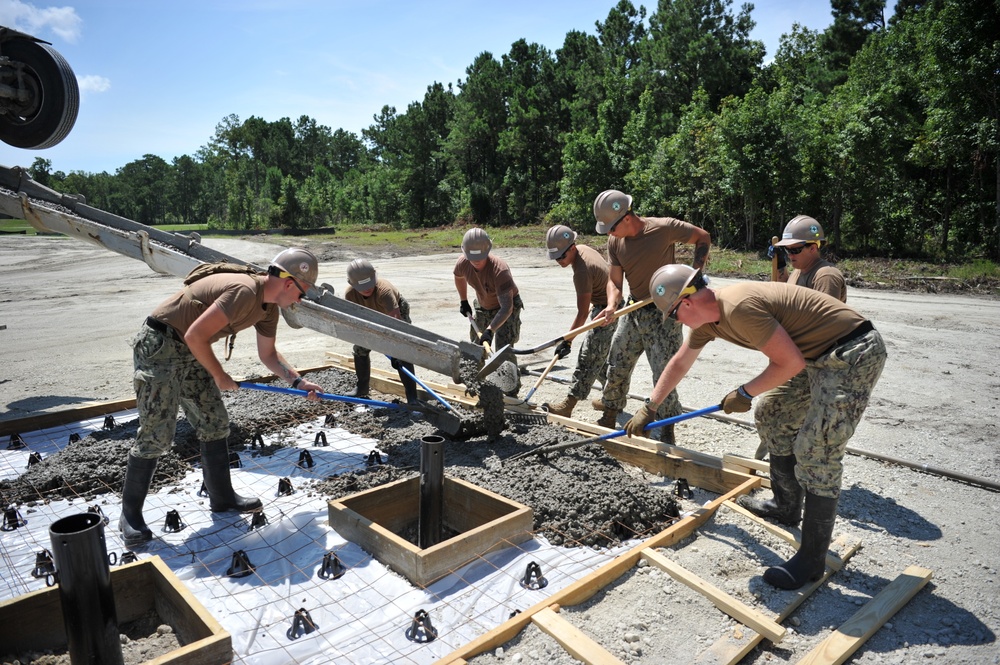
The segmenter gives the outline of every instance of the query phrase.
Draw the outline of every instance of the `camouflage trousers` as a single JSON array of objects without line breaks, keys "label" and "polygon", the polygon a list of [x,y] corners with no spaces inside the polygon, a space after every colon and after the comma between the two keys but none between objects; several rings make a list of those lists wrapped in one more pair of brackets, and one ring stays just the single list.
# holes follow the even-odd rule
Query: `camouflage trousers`
[{"label": "camouflage trousers", "polygon": [[[603,384],[606,380],[608,363],[608,355],[614,334],[617,328],[618,319],[605,326],[594,328],[586,333],[579,348],[577,363],[573,376],[573,381],[569,395],[580,400],[585,399],[589,394],[595,380],[600,377]],[[591,320],[605,308],[594,304],[591,309],[589,319]]]},{"label": "camouflage trousers", "polygon": [[805,369],[788,382],[760,396],[754,412],[758,433],[771,456],[796,455],[795,471],[797,480],[810,493],[836,499],[840,492],[846,447],[867,406],[870,395],[881,374],[887,355],[885,344],[878,331],[873,331],[835,348],[813,361],[808,361]]},{"label": "camouflage trousers", "polygon": [[[513,346],[519,341],[521,329],[521,312],[523,308],[523,303],[518,295],[515,299],[512,313],[500,328],[494,332],[494,339],[491,345],[491,349],[499,349],[507,345]],[[480,331],[484,331],[489,324],[500,310],[500,308],[488,309],[482,308],[479,301],[474,299],[474,318]],[[510,392],[514,393],[521,388],[520,371],[518,367],[516,382],[516,389]],[[470,340],[478,344],[478,337],[470,325]],[[517,368],[516,355],[509,353],[506,360],[512,361]]]},{"label": "camouflage trousers", "polygon": [[[399,306],[401,320],[407,323],[412,323],[410,316],[410,307],[408,302],[400,295]],[[358,345],[354,345],[352,350],[354,355],[359,356],[369,356],[371,351],[367,348]]]},{"label": "camouflage trousers", "polygon": [[133,382],[136,394],[139,423],[135,446],[130,451],[133,456],[144,458],[157,458],[169,450],[176,432],[178,408],[183,407],[186,416],[201,441],[208,442],[226,438],[229,433],[229,418],[219,390],[210,374],[194,357],[186,345],[144,325],[132,342],[134,366]]},{"label": "camouflage trousers", "polygon": [[[662,321],[663,315],[655,306],[649,305],[621,317],[613,337],[608,357],[607,381],[603,393],[603,402],[606,407],[621,411],[625,408],[632,374],[641,352],[645,352],[652,374],[654,385],[662,373],[667,363],[679,349],[683,341],[681,324],[671,320]],[[676,389],[665,398],[657,412],[656,419],[668,418],[683,413]]]}]

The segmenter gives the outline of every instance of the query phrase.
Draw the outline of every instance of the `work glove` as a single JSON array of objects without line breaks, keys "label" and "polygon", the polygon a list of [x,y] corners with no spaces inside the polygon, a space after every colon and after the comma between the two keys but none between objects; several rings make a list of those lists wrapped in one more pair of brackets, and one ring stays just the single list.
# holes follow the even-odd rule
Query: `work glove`
[{"label": "work glove", "polygon": [[660,404],[650,403],[646,403],[638,409],[631,419],[626,423],[625,427],[626,433],[630,436],[642,436],[647,425],[654,421],[656,413]]},{"label": "work glove", "polygon": [[555,348],[555,355],[561,359],[566,358],[570,354],[571,350],[571,344],[568,340],[564,340]]},{"label": "work glove", "polygon": [[482,334],[480,338],[480,345],[490,344],[492,345],[494,337],[494,333],[492,329],[487,328]]},{"label": "work glove", "polygon": [[736,412],[741,413],[750,411],[753,397],[741,386],[731,392],[722,400],[721,405],[723,411],[727,414]]},{"label": "work glove", "polygon": [[460,307],[460,312],[462,316],[468,317],[473,315],[473,310],[468,300],[461,300]]}]

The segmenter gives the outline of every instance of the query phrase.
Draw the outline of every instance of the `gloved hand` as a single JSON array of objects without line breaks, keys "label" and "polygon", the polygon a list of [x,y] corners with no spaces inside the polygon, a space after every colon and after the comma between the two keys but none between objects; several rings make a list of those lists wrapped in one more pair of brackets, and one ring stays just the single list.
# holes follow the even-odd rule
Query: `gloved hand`
[{"label": "gloved hand", "polygon": [[736,412],[740,413],[749,411],[751,409],[753,396],[746,392],[743,385],[731,392],[722,400],[721,404],[723,411],[727,414]]},{"label": "gloved hand", "polygon": [[630,436],[642,436],[647,425],[654,421],[656,412],[660,404],[648,403],[640,407],[631,419],[626,423],[625,427],[626,433]]},{"label": "gloved hand", "polygon": [[494,337],[494,331],[488,328],[481,334],[480,340],[480,344],[490,344],[492,345]]},{"label": "gloved hand", "polygon": [[561,359],[566,358],[570,354],[571,350],[571,344],[569,340],[564,340],[555,348],[555,354]]},{"label": "gloved hand", "polygon": [[460,311],[461,315],[467,317],[473,315],[473,310],[468,300],[461,300],[460,305]]}]

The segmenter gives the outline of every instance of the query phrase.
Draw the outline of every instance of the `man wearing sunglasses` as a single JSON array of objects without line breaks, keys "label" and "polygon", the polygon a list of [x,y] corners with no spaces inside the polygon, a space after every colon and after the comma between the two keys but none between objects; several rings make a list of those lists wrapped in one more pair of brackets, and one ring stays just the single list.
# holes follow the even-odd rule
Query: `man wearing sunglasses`
[{"label": "man wearing sunglasses", "polygon": [[[653,273],[662,266],[675,263],[675,246],[680,242],[694,245],[693,267],[700,270],[705,266],[711,243],[710,235],[701,228],[675,218],[640,217],[632,211],[632,197],[617,190],[606,190],[596,198],[593,206],[597,233],[608,235],[608,255],[610,268],[607,292],[607,305],[601,314],[610,324],[627,280],[630,294],[628,305],[649,298],[649,281]],[[622,316],[613,337],[608,357],[607,379],[602,398],[594,399],[593,408],[604,411],[598,424],[616,430],[618,416],[625,407],[632,374],[639,357],[644,351],[654,377],[659,376],[668,361],[680,347],[682,340],[681,325],[673,322],[662,323],[655,307],[651,304]],[[674,390],[662,402],[659,419],[681,414],[681,403]],[[674,444],[673,426],[663,427],[660,437],[664,443]]]},{"label": "man wearing sunglasses", "polygon": [[776,244],[786,255],[793,269],[788,278],[787,282],[819,291],[846,302],[847,298],[846,282],[842,273],[832,264],[821,257],[821,246],[826,242],[822,226],[814,218],[804,215],[798,215],[788,222],[784,229],[781,240]]},{"label": "man wearing sunglasses", "polygon": [[[578,328],[599,315],[607,306],[607,287],[609,268],[607,261],[597,250],[576,242],[577,234],[565,225],[555,225],[548,230],[546,237],[547,255],[563,268],[572,267],[577,310],[570,330]],[[548,412],[569,418],[577,403],[588,396],[595,379],[605,381],[608,351],[617,325],[616,319],[612,324],[597,327],[586,333],[580,346],[572,385],[568,394],[564,399],[548,406]],[[571,351],[571,340],[563,340],[556,348],[556,354],[565,359]]]},{"label": "man wearing sunglasses", "polygon": [[315,400],[322,387],[303,378],[278,352],[275,346],[279,309],[298,303],[315,284],[318,273],[317,257],[305,249],[292,248],[282,251],[274,258],[265,275],[221,271],[185,281],[185,287],[156,307],[132,342],[134,353],[134,376],[139,422],[136,440],[129,454],[123,490],[123,507],[119,526],[128,547],[152,539],[152,533],[143,518],[142,509],[159,457],[168,451],[175,435],[178,410],[180,406],[200,439],[202,470],[212,512],[260,510],[261,500],[237,495],[231,483],[228,445],[229,419],[220,391],[238,390],[238,383],[224,370],[212,347],[213,343],[251,327],[255,328],[258,354],[263,364],[294,387],[310,392],[309,398]]},{"label": "man wearing sunglasses", "polygon": [[[887,356],[883,339],[868,320],[840,300],[814,290],[776,282],[741,282],[715,290],[708,287],[700,271],[684,265],[667,265],[655,272],[648,287],[659,311],[692,329],[690,334],[657,381],[646,405],[625,425],[629,435],[639,435],[653,419],[658,406],[690,370],[704,346],[716,338],[762,352],[768,358],[766,369],[722,398],[721,406],[726,413],[750,411],[753,398],[786,383],[801,372],[808,380],[774,398],[771,408],[776,417],[767,421],[755,418],[759,434],[774,441],[773,455],[792,459],[791,479],[772,476],[775,511],[768,515],[790,526],[802,522],[801,548],[789,561],[765,571],[763,580],[781,589],[796,589],[822,575],[835,521],[846,447],[866,408],[873,389],[879,378]],[[777,424],[780,432],[770,431]]]}]

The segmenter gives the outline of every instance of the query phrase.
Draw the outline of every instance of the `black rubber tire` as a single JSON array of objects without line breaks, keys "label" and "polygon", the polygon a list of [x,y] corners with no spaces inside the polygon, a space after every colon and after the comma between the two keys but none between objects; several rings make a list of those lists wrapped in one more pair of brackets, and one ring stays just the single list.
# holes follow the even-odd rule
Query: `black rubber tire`
[{"label": "black rubber tire", "polygon": [[79,108],[79,89],[75,75],[66,60],[50,46],[28,39],[15,38],[4,42],[3,53],[11,59],[24,64],[28,84],[34,92],[30,100],[19,108],[8,100],[3,101],[7,112],[0,114],[0,140],[15,147],[32,150],[49,148],[61,142],[74,127]]}]

